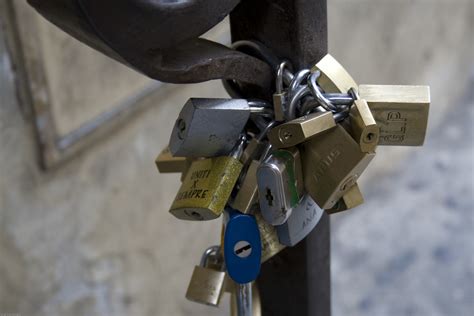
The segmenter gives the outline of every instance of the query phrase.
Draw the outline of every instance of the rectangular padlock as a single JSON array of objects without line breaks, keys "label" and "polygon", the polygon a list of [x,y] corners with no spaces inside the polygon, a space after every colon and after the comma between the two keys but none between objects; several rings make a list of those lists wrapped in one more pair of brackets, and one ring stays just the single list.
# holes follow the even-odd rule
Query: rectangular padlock
[{"label": "rectangular padlock", "polygon": [[375,152],[378,143],[380,132],[380,130],[371,112],[367,103],[364,99],[360,99],[354,101],[349,113],[349,122],[350,126],[348,129],[349,132],[358,143],[362,152]]},{"label": "rectangular padlock", "polygon": [[243,130],[249,119],[250,115],[250,107],[246,99],[220,99],[190,98],[181,111],[172,131],[169,145],[172,156],[195,157],[213,157],[227,155],[231,152],[234,143]]},{"label": "rectangular padlock", "polygon": [[209,220],[217,218],[223,213],[226,204],[239,177],[243,166],[240,160],[245,143],[245,139],[240,139],[233,151],[231,156],[225,156],[194,160],[187,171],[186,175],[171,207],[170,211],[176,218],[187,220]]},{"label": "rectangular padlock", "polygon": [[352,209],[364,203],[364,199],[359,187],[356,182],[339,200],[331,209],[327,209],[326,211],[328,214],[332,214]]},{"label": "rectangular padlock", "polygon": [[326,93],[330,93],[337,92],[346,93],[352,88],[357,89],[357,85],[355,81],[352,77],[338,61],[331,55],[328,54],[320,60],[311,70],[311,72],[321,71],[321,75],[318,80],[319,85]]},{"label": "rectangular padlock", "polygon": [[306,237],[315,227],[321,218],[324,212],[314,201],[309,194],[306,194],[301,201],[293,210],[291,215],[284,224],[276,227],[280,244],[288,246],[294,246]]},{"label": "rectangular padlock", "polygon": [[429,86],[412,86],[390,85],[359,85],[359,97],[366,100],[375,120],[380,128],[380,132],[379,145],[421,146],[424,142],[427,127],[430,102],[430,91]]},{"label": "rectangular padlock", "polygon": [[272,145],[276,148],[286,148],[295,146],[323,132],[336,126],[336,124],[332,112],[321,112],[317,113],[313,113],[293,120],[277,126],[270,130],[268,137]]},{"label": "rectangular padlock", "polygon": [[155,163],[160,173],[181,173],[185,171],[188,165],[188,163],[185,157],[173,157],[170,151],[168,145],[158,156],[155,161]]},{"label": "rectangular padlock", "polygon": [[337,127],[326,132],[323,136],[313,138],[303,144],[302,154],[305,189],[322,209],[329,209],[354,185],[361,174],[375,156],[375,153],[363,153],[358,145],[352,137],[343,127],[338,124]]},{"label": "rectangular padlock", "polygon": [[279,242],[277,231],[274,226],[271,225],[264,220],[261,214],[257,208],[254,213],[259,228],[261,241],[262,245],[262,251],[261,262],[263,263],[271,258],[277,254],[286,247]]},{"label": "rectangular padlock", "polygon": [[257,172],[257,179],[259,198],[259,202],[262,215],[266,221],[273,225],[280,225],[284,223],[291,214],[291,209],[296,206],[302,197],[304,190],[303,174],[301,164],[301,159],[299,151],[296,147],[285,149],[280,149],[275,151],[259,165]]},{"label": "rectangular padlock", "polygon": [[253,206],[258,200],[257,173],[258,166],[260,165],[260,162],[254,159],[250,164],[250,165],[237,193],[232,201],[230,201],[229,205],[242,213],[247,214],[251,212]]}]

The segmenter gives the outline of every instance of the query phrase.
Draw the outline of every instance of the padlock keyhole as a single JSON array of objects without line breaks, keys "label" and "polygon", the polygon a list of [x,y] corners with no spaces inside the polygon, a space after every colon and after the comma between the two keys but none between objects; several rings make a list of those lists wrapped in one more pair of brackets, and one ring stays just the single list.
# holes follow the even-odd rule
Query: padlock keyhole
[{"label": "padlock keyhole", "polygon": [[269,206],[273,206],[273,202],[274,198],[270,189],[268,187],[266,190],[266,194],[265,196]]},{"label": "padlock keyhole", "polygon": [[252,247],[251,244],[247,241],[240,241],[236,243],[234,247],[234,254],[240,258],[244,258],[249,257],[252,251]]}]

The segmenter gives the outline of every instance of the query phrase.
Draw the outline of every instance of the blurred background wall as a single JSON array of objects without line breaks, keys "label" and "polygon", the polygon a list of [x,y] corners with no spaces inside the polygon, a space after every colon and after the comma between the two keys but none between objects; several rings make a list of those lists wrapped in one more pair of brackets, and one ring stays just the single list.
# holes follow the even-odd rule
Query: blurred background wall
[{"label": "blurred background wall", "polygon": [[[17,51],[7,48],[7,33],[0,30],[0,243],[0,313],[16,313],[29,315],[226,315],[227,297],[219,310],[185,301],[184,295],[192,270],[204,248],[219,241],[220,221],[197,223],[179,221],[166,212],[180,183],[178,175],[160,175],[155,171],[154,158],[167,143],[172,125],[181,107],[190,96],[226,97],[218,81],[186,86],[163,85],[148,103],[153,103],[101,140],[62,164],[47,171],[41,171],[38,162],[39,153],[31,111],[25,107],[24,98],[18,98],[15,78],[18,74],[12,63]],[[364,0],[328,0],[330,52],[350,71],[358,83],[405,84],[430,84],[432,100],[428,135],[424,148],[379,147],[377,157],[362,179],[361,187],[367,202],[356,210],[332,216],[332,306],[334,315],[472,315],[474,311],[473,135],[474,77],[474,5],[472,0],[400,0],[396,1]],[[66,98],[62,101],[52,100],[57,131],[65,133],[78,117],[95,116],[99,110],[91,106],[80,109]],[[51,95],[78,82],[81,75],[67,71],[68,62],[47,54],[45,58],[52,68],[62,67],[66,77],[49,77]],[[105,84],[94,91],[77,86],[70,96],[93,95],[92,100],[115,100],[124,88],[113,84]],[[112,62],[100,61],[104,82],[114,74],[121,73]],[[138,86],[142,78],[124,71],[123,75]],[[3,26],[9,18],[7,10],[1,10],[0,17]],[[93,61],[98,57],[89,48],[83,48]],[[45,41],[45,51],[56,44]]]}]

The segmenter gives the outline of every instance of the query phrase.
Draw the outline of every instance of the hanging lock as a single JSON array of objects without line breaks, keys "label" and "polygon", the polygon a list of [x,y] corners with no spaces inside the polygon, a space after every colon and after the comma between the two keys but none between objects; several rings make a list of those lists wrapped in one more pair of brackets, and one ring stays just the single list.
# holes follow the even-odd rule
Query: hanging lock
[{"label": "hanging lock", "polygon": [[242,137],[233,151],[231,156],[225,156],[194,160],[191,164],[187,173],[171,207],[170,211],[176,218],[187,220],[209,220],[217,218],[221,215],[242,169],[242,164],[239,160],[243,150],[246,140]]},{"label": "hanging lock", "polygon": [[324,137],[316,137],[304,143],[304,150],[302,154],[305,188],[316,202],[323,209],[329,209],[354,185],[361,174],[375,156],[375,153],[365,153],[361,152],[360,147],[342,126],[337,125],[337,127],[330,130],[325,133]]},{"label": "hanging lock", "polygon": [[337,60],[331,55],[327,54],[311,69],[311,72],[321,71],[321,75],[317,81],[320,87],[327,93],[331,93],[338,92],[347,93],[350,89],[358,86],[355,81],[351,76]]},{"label": "hanging lock", "polygon": [[160,173],[184,173],[189,166],[190,162],[187,158],[183,157],[176,157],[172,156],[168,146],[164,149],[163,149],[156,159],[155,163]]},{"label": "hanging lock", "polygon": [[301,201],[293,210],[291,215],[283,225],[276,226],[276,230],[278,234],[279,242],[284,245],[289,246],[294,246],[306,237],[314,228],[320,220],[324,212],[321,208],[320,209],[308,193],[306,194]]},{"label": "hanging lock", "polygon": [[188,300],[203,304],[213,306],[218,306],[225,288],[225,280],[226,274],[223,268],[224,268],[219,246],[213,246],[205,250],[199,266],[195,266],[186,294]]},{"label": "hanging lock", "polygon": [[282,244],[279,241],[278,235],[275,227],[266,222],[263,218],[259,210],[257,208],[255,211],[255,216],[258,226],[260,234],[261,241],[262,255],[261,262],[263,263],[273,257],[286,247]]},{"label": "hanging lock", "polygon": [[[233,142],[239,137],[248,121],[252,112],[261,113],[265,113],[270,110],[262,106],[259,107],[251,106],[252,102],[243,99],[224,99],[190,98],[183,108],[173,128],[169,144],[170,150],[173,156],[195,157],[211,157],[227,155],[231,152],[233,146]],[[263,102],[253,102],[259,104],[266,104]]]},{"label": "hanging lock", "polygon": [[359,85],[359,94],[361,98],[366,100],[375,120],[380,128],[380,134],[379,145],[419,146],[423,145],[426,133],[430,102],[430,91],[429,86],[411,86],[389,85]]},{"label": "hanging lock", "polygon": [[285,115],[287,99],[287,92],[283,90],[283,85],[284,73],[285,69],[290,69],[291,67],[289,61],[283,61],[278,67],[277,71],[276,82],[276,90],[273,95],[274,117],[275,121],[280,122],[285,120]]},{"label": "hanging lock", "polygon": [[355,183],[338,201],[331,209],[324,210],[329,214],[332,214],[352,209],[364,203],[364,198],[357,183]]},{"label": "hanging lock", "polygon": [[226,211],[228,218],[225,229],[224,242],[224,255],[225,263],[228,274],[232,280],[239,284],[243,284],[251,282],[255,280],[259,274],[260,268],[262,251],[261,246],[261,241],[258,226],[255,217],[251,215],[241,213],[227,207]]},{"label": "hanging lock", "polygon": [[303,195],[304,189],[303,175],[299,150],[295,147],[287,149],[282,149],[274,151],[271,155],[260,164],[257,171],[257,180],[261,213],[264,219],[272,225],[280,225],[284,223],[291,214],[293,207],[297,205]]},{"label": "hanging lock", "polygon": [[355,89],[351,88],[352,93],[357,97],[349,112],[349,117],[347,121],[348,125],[347,129],[351,135],[359,145],[362,152],[375,152],[379,140],[380,132],[379,126],[377,124],[365,99],[360,99]]},{"label": "hanging lock", "polygon": [[292,147],[305,141],[312,137],[313,137],[336,126],[336,124],[332,112],[319,112],[306,115],[275,127],[268,133],[268,137],[272,145],[276,148],[283,148]]}]

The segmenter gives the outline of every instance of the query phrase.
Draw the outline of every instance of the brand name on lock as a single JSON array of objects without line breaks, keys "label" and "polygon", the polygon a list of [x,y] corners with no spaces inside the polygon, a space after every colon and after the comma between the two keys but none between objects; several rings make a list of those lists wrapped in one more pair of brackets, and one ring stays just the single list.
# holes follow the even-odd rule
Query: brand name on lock
[{"label": "brand name on lock", "polygon": [[316,165],[315,171],[313,175],[315,181],[319,182],[326,172],[330,169],[332,165],[341,154],[341,152],[337,147],[330,151],[328,155],[319,161]]}]

